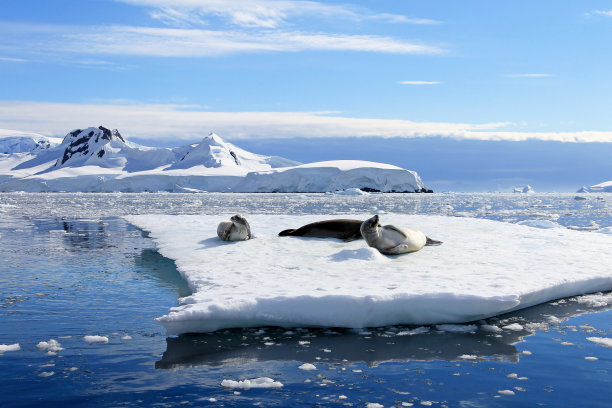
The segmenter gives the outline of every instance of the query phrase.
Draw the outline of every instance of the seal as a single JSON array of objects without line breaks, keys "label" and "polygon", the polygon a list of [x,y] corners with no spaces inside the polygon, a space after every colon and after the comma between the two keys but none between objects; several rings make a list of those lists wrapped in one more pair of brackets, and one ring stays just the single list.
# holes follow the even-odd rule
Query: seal
[{"label": "seal", "polygon": [[443,242],[434,240],[427,237],[420,231],[402,228],[398,228],[392,225],[381,226],[379,223],[379,215],[374,216],[363,222],[360,228],[361,234],[369,246],[378,249],[381,253],[394,255],[418,251],[425,245],[439,245]]},{"label": "seal", "polygon": [[332,219],[311,223],[295,229],[289,229],[282,231],[277,235],[282,236],[297,236],[304,237],[327,238],[335,238],[347,241],[357,240],[362,238],[360,230],[362,224],[362,220],[346,219]]},{"label": "seal", "polygon": [[251,239],[251,232],[250,227],[246,219],[238,214],[231,217],[229,221],[224,221],[220,222],[217,228],[217,234],[221,240],[228,241],[237,241]]}]

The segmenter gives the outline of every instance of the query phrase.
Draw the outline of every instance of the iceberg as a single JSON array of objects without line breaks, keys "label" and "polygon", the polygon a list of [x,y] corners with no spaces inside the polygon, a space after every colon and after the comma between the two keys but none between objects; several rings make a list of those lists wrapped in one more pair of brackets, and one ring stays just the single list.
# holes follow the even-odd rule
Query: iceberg
[{"label": "iceberg", "polygon": [[126,140],[118,131],[100,126],[73,130],[60,141],[41,136],[12,133],[10,137],[0,132],[0,191],[53,192],[226,192],[330,192],[357,189],[365,191],[396,192],[430,192],[416,172],[381,163],[351,160],[345,160],[304,164],[276,156],[268,156],[251,153],[225,141],[213,132],[199,143],[175,148],[154,148],[137,145]]},{"label": "iceberg", "polygon": [[588,187],[584,186],[577,190],[578,193],[597,193],[608,192],[608,193],[612,192],[612,181],[607,181]]},{"label": "iceberg", "polygon": [[[384,214],[384,222],[420,230],[443,241],[443,245],[425,248],[415,253],[396,256],[384,256],[361,240],[346,243],[338,240],[276,236],[280,230],[321,220],[321,216],[244,214],[251,225],[253,239],[242,242],[223,243],[216,236],[217,223],[226,216],[168,215],[127,215],[127,221],[148,232],[162,255],[175,261],[177,269],[191,287],[192,295],[180,299],[180,304],[158,319],[165,327],[169,335],[214,331],[227,328],[272,326],[365,328],[401,324],[428,325],[472,322],[560,298],[612,289],[612,254],[609,249],[612,242],[609,235],[557,228],[545,229],[481,219],[399,214]],[[351,218],[365,219],[372,214],[350,214]],[[342,218],[348,216],[335,214],[328,218]]]}]

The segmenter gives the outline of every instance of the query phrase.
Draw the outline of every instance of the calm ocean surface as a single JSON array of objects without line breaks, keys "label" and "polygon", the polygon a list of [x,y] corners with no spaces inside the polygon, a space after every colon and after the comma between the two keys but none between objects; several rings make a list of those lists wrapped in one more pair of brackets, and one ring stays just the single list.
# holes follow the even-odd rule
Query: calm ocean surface
[{"label": "calm ocean surface", "polygon": [[[189,294],[189,288],[179,275],[173,262],[159,255],[149,237],[119,217],[128,214],[250,214],[290,214],[411,213],[486,218],[509,222],[542,220],[584,230],[612,227],[612,194],[589,194],[578,200],[575,194],[394,194],[364,196],[256,194],[1,194],[0,199],[0,345],[20,344],[20,350],[0,353],[0,407],[131,406],[283,406],[426,407],[609,407],[612,396],[612,350],[587,338],[612,338],[612,293],[564,299],[488,320],[499,326],[514,324],[521,328],[500,333],[439,330],[404,326],[374,328],[365,333],[348,330],[285,330],[277,328],[239,329],[213,333],[166,338],[162,325],[154,320],[178,304],[177,298]],[[222,380],[242,380],[268,376],[284,385],[275,389],[229,389],[221,386]],[[55,353],[36,347],[52,338],[61,344]],[[85,335],[108,336],[108,343],[87,343]],[[302,363],[313,363],[317,370],[300,370]]]}]

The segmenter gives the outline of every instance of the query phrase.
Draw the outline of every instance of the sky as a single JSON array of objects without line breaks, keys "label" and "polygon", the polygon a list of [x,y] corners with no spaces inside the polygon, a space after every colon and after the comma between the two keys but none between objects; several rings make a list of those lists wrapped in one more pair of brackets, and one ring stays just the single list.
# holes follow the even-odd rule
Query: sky
[{"label": "sky", "polygon": [[[537,183],[534,189],[574,189],[576,181],[588,186],[612,179],[612,166],[595,157],[612,154],[612,8],[610,1],[496,1],[388,0],[352,1],[233,0],[3,0],[0,9],[0,128],[61,137],[73,129],[101,125],[118,129],[131,141],[150,146],[175,146],[196,142],[211,131],[242,147],[291,155],[290,159],[306,162],[328,158],[331,144],[340,156],[352,155],[411,168],[440,189],[506,189],[517,183]],[[504,177],[491,171],[492,161],[525,177]],[[457,183],[460,177],[474,177],[469,187]],[[559,162],[574,150],[574,160]],[[545,166],[545,173],[528,171]]]}]

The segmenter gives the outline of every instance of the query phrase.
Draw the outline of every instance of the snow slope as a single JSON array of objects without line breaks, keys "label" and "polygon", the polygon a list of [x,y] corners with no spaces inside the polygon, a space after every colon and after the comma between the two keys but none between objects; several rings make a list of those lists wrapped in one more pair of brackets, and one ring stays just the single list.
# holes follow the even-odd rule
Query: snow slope
[{"label": "snow slope", "polygon": [[5,144],[8,154],[0,154],[0,191],[20,191],[37,192],[56,191],[79,192],[133,192],[156,191],[186,192],[201,191],[232,192],[325,192],[355,188],[387,192],[424,192],[428,190],[415,172],[380,163],[357,161],[344,161],[313,163],[305,165],[279,157],[259,155],[240,149],[212,133],[197,144],[175,148],[152,148],[136,145],[125,140],[119,132],[101,127],[74,130],[66,135],[61,143],[48,143],[42,149],[32,137],[0,139],[0,148]]},{"label": "snow slope", "polygon": [[[348,216],[330,216],[246,215],[255,239],[242,242],[223,243],[216,236],[216,226],[225,216],[187,216],[141,215],[125,217],[129,222],[149,232],[161,254],[175,261],[177,268],[192,288],[193,295],[180,300],[181,304],[159,319],[170,334],[211,331],[233,327],[275,326],[290,327],[348,327],[357,328],[398,324],[429,324],[469,322],[556,299],[590,292],[612,290],[612,238],[608,235],[561,229],[544,229],[479,219],[431,216],[384,214],[383,223],[422,230],[430,237],[444,241],[441,246],[427,247],[416,253],[388,257],[367,246],[363,240],[346,243],[341,241],[277,236],[278,231],[322,219]],[[371,214],[351,215],[350,218],[367,219]]]}]

